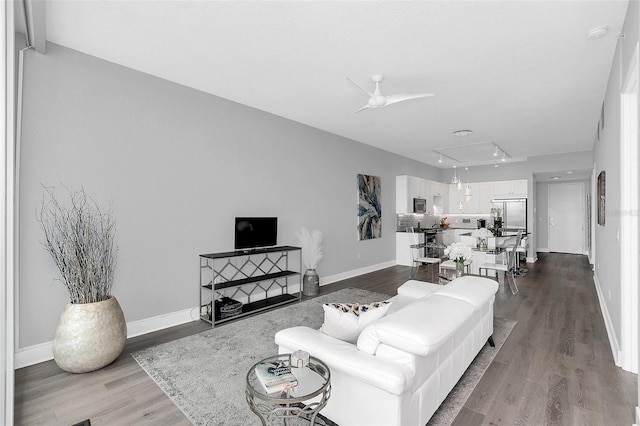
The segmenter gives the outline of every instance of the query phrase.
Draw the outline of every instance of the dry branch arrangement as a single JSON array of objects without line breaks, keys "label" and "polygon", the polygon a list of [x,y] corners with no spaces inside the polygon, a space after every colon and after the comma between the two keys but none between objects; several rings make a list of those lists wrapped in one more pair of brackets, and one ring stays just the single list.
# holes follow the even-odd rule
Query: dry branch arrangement
[{"label": "dry branch arrangement", "polygon": [[310,231],[303,227],[296,235],[302,247],[302,262],[307,269],[316,269],[319,262],[323,258],[322,245],[322,233],[318,230]]},{"label": "dry branch arrangement", "polygon": [[117,257],[117,247],[115,243],[116,226],[112,210],[102,211],[94,200],[83,189],[76,191],[66,188],[69,195],[69,205],[62,204],[54,195],[55,188],[45,187],[45,195],[37,219],[44,232],[45,239],[42,243],[44,247],[51,255],[60,272],[61,280],[68,290],[72,304],[92,303],[106,300],[110,297]]}]

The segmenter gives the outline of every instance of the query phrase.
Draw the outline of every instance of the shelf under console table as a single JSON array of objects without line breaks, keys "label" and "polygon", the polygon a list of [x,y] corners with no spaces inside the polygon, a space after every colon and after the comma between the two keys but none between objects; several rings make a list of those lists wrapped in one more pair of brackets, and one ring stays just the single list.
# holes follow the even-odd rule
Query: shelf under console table
[{"label": "shelf under console table", "polygon": [[[200,254],[200,318],[214,325],[256,313],[282,305],[301,300],[302,260],[300,247],[288,246],[277,246],[264,248],[205,254]],[[221,312],[219,305],[223,297],[242,302],[242,306],[232,312]]]}]

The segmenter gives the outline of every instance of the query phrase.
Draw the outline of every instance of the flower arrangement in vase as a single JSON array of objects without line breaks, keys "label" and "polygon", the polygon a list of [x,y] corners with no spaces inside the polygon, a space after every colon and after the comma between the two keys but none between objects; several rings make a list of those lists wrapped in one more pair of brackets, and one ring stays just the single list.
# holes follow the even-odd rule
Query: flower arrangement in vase
[{"label": "flower arrangement in vase", "polygon": [[487,247],[487,240],[488,238],[493,236],[493,234],[488,229],[484,228],[480,228],[473,231],[472,232],[472,236],[478,239],[478,242],[477,247],[481,249],[486,249]]},{"label": "flower arrangement in vase", "polygon": [[462,276],[463,272],[464,263],[466,260],[470,260],[473,256],[472,248],[460,242],[456,242],[451,244],[445,248],[444,253],[448,258],[456,263],[456,277]]}]

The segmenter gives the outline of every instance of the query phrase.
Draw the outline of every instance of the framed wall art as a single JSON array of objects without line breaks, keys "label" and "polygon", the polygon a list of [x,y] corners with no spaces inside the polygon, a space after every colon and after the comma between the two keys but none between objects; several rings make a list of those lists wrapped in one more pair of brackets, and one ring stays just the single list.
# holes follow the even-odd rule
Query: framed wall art
[{"label": "framed wall art", "polygon": [[605,226],[606,208],[606,171],[601,171],[597,179],[597,203],[598,201],[597,210],[597,224]]},{"label": "framed wall art", "polygon": [[357,208],[358,222],[358,240],[367,240],[381,237],[382,222],[381,207],[381,182],[380,177],[361,174],[357,174],[358,198],[358,204]]}]

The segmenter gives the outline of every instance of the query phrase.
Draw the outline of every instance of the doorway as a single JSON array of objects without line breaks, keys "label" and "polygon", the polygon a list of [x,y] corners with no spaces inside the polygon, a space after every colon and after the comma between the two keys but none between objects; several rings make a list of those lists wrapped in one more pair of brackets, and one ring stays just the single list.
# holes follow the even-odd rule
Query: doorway
[{"label": "doorway", "polygon": [[584,211],[583,207],[584,203],[584,185],[581,183],[565,183],[561,184],[549,184],[549,229],[548,233],[549,237],[549,251],[554,252],[576,254],[583,254],[584,250]]}]

